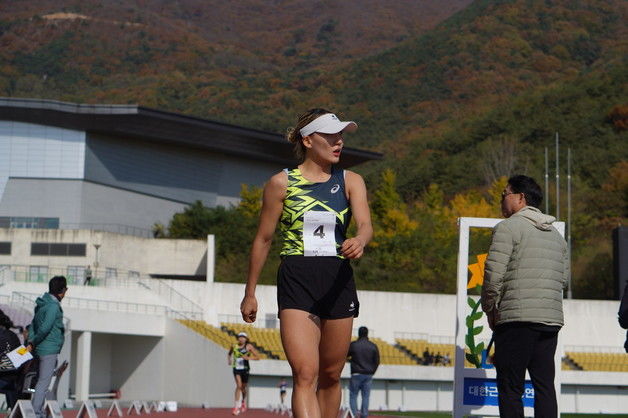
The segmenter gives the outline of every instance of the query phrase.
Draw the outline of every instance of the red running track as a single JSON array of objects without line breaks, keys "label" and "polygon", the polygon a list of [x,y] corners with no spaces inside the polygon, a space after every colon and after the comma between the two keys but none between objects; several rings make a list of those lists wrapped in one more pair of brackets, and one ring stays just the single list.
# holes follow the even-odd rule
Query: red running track
[{"label": "red running track", "polygon": [[[212,408],[208,409],[196,408],[179,408],[177,412],[152,412],[151,414],[131,415],[126,414],[126,409],[123,410],[123,418],[139,418],[143,417],[160,418],[235,418],[231,413],[231,408]],[[283,415],[269,412],[263,409],[250,409],[243,413],[238,415],[237,418],[289,418],[289,415]],[[75,418],[79,409],[71,410],[64,410],[62,412],[64,418]],[[98,418],[107,418],[107,409],[97,409]],[[5,417],[9,414],[0,414],[1,417]],[[378,415],[378,418],[386,418],[382,415]]]}]

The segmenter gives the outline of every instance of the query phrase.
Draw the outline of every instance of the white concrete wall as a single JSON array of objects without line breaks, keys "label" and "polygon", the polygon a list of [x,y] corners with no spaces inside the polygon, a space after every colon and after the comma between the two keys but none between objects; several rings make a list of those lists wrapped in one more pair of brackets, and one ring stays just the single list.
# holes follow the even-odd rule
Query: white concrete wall
[{"label": "white concrete wall", "polygon": [[[93,331],[90,393],[99,392],[120,387],[124,400],[145,400],[164,399],[175,400],[188,405],[199,405],[205,401],[218,408],[231,406],[234,385],[230,367],[226,363],[226,350],[174,321],[147,315],[66,309],[74,329]],[[452,392],[453,368],[382,365],[375,377],[371,403],[372,408],[451,411],[453,397]],[[628,412],[628,392],[625,388],[628,373],[598,372],[563,372],[561,402],[563,411],[597,413],[601,411],[612,413]],[[282,376],[288,377],[292,374],[286,361],[264,360],[252,363],[250,407],[265,407],[268,403],[278,401],[277,383]],[[163,323],[163,338],[157,337],[123,334],[127,333],[160,334],[153,330]],[[343,369],[343,384],[346,388],[350,368]],[[232,286],[219,284],[218,288],[227,293]],[[603,315],[605,304],[593,304]],[[265,296],[274,289],[268,286],[260,294]],[[76,365],[74,361],[70,373],[75,376]],[[583,311],[591,314],[585,302]]]},{"label": "white concrete wall", "polygon": [[112,388],[112,378],[111,374],[113,357],[112,354],[112,346],[113,334],[93,333],[92,336],[91,357],[90,378],[89,393],[109,393]]},{"label": "white concrete wall", "polygon": [[[65,268],[69,266],[82,266],[93,265],[96,260],[96,249],[93,244],[99,245],[98,256],[99,269],[105,269],[106,267],[117,268],[119,276],[126,277],[129,271],[135,271],[146,274],[205,275],[207,268],[207,242],[203,240],[177,240],[144,238],[99,231],[87,230],[23,229],[14,229],[0,228],[0,241],[8,241],[12,243],[11,255],[0,255],[0,264],[27,266],[36,265]],[[86,243],[86,257],[36,256],[30,256],[31,242],[64,243]]]},{"label": "white concrete wall", "polygon": [[[366,291],[357,291],[360,302],[360,316],[354,320],[354,328],[364,325],[370,328],[370,335],[381,338],[392,343],[400,333],[428,334],[432,336],[442,336],[453,339],[455,332],[456,301],[454,295]],[[566,323],[561,333],[564,346],[622,347],[625,339],[625,332],[617,324],[618,301],[576,300],[565,300],[564,305]],[[208,322],[218,326],[221,315],[229,315],[235,319],[240,316],[239,307],[244,291],[244,285],[231,283],[206,283],[172,280],[167,282],[180,292],[205,308],[205,317]],[[267,315],[277,314],[276,286],[259,285],[256,292],[259,307],[258,318],[263,322]],[[490,330],[485,322],[484,330],[477,339],[490,339]]]},{"label": "white concrete wall", "polygon": [[125,335],[114,335],[112,339],[112,354],[111,383],[113,387],[121,390],[122,400],[157,400],[164,399],[164,381],[172,366],[164,362],[164,354],[165,344],[162,338]]},{"label": "white concrete wall", "polygon": [[162,366],[165,374],[164,391],[164,399],[175,400],[190,405],[199,406],[204,402],[208,402],[213,407],[232,407],[234,400],[234,380],[231,367],[227,363],[227,351],[188,328],[175,321],[168,321],[165,342],[165,353]]}]

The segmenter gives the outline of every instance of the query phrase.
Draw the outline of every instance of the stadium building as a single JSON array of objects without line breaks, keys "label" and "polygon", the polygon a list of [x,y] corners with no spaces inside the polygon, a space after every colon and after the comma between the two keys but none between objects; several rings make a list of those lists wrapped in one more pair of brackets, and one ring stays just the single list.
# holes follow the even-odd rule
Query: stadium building
[{"label": "stadium building", "polygon": [[[275,286],[258,286],[259,320],[253,325],[244,325],[238,312],[245,285],[214,282],[214,235],[206,241],[155,239],[149,235],[153,222],[166,223],[173,214],[197,199],[209,205],[236,203],[241,183],[258,185],[272,173],[292,164],[290,144],[273,134],[132,106],[88,106],[39,100],[1,99],[0,104],[0,230],[0,306],[19,326],[30,323],[35,298],[46,291],[49,277],[62,273],[70,279],[69,291],[62,303],[67,323],[66,344],[59,360],[68,359],[70,367],[60,380],[58,400],[108,399],[119,392],[124,408],[132,401],[176,401],[183,406],[231,407],[233,403],[233,377],[225,355],[239,331],[246,330],[262,354],[262,360],[251,363],[249,407],[260,408],[279,403],[278,381],[291,374],[279,338]],[[380,349],[382,364],[374,377],[371,409],[452,411],[457,296],[390,292],[358,291],[362,307],[353,328],[365,325]],[[557,370],[561,383],[560,406],[562,412],[597,413],[628,413],[628,355],[622,352],[625,333],[617,324],[618,301],[569,300],[564,302],[566,324],[560,335],[561,362]],[[343,157],[348,167],[380,156],[376,153],[348,149]],[[450,361],[424,364],[423,351],[448,357]],[[343,372],[343,404],[348,404],[348,366]],[[487,325],[475,339],[488,343],[491,336]],[[85,268],[92,266],[92,281],[85,283]]]},{"label": "stadium building", "polygon": [[[281,135],[133,105],[87,105],[45,100],[0,98],[0,227],[17,227],[75,229],[94,229],[148,236],[155,221],[166,225],[173,214],[199,199],[207,206],[227,206],[238,201],[241,184],[261,186],[266,179],[283,168],[293,166],[292,146]],[[341,164],[348,167],[382,157],[376,153],[345,147]]]}]

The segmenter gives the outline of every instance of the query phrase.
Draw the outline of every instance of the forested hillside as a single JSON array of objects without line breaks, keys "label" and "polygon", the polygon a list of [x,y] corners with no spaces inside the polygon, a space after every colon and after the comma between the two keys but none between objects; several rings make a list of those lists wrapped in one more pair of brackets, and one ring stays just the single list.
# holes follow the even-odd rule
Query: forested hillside
[{"label": "forested hillside", "polygon": [[[545,146],[554,162],[554,133],[561,137],[561,168],[566,167],[566,148],[572,148],[574,293],[577,297],[602,298],[613,296],[610,231],[628,218],[628,36],[628,3],[622,0],[582,0],[372,1],[305,2],[301,0],[224,2],[194,0],[150,2],[56,1],[32,0],[1,2],[0,11],[0,96],[52,98],[80,102],[135,103],[278,132],[290,125],[297,114],[309,107],[328,107],[360,123],[359,131],[347,139],[350,146],[371,148],[385,153],[385,160],[356,168],[367,179],[377,234],[365,258],[355,265],[360,288],[438,292],[453,292],[457,241],[456,216],[499,216],[496,198],[506,176],[521,171],[542,180]],[[246,265],[242,248],[247,248],[255,223],[255,193],[247,196],[246,222],[233,221],[242,208],[212,210],[196,206],[174,219],[168,233],[180,237],[216,231],[220,256],[216,274],[220,280],[243,281]],[[275,258],[264,271],[263,282],[273,282]],[[487,241],[485,233],[472,245],[480,252]],[[562,201],[561,221],[566,217],[566,201]]]}]

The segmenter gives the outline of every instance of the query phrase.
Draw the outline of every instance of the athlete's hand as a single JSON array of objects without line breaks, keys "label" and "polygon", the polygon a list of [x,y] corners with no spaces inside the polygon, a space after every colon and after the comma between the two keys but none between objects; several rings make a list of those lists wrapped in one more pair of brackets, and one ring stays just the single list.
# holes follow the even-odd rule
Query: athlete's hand
[{"label": "athlete's hand", "polygon": [[257,301],[255,296],[245,296],[242,301],[240,306],[240,310],[242,315],[243,320],[248,323],[251,323],[255,321],[258,307]]},{"label": "athlete's hand", "polygon": [[344,241],[341,247],[341,251],[344,256],[350,259],[355,259],[360,258],[363,254],[365,245],[363,241],[356,237],[354,237]]}]

